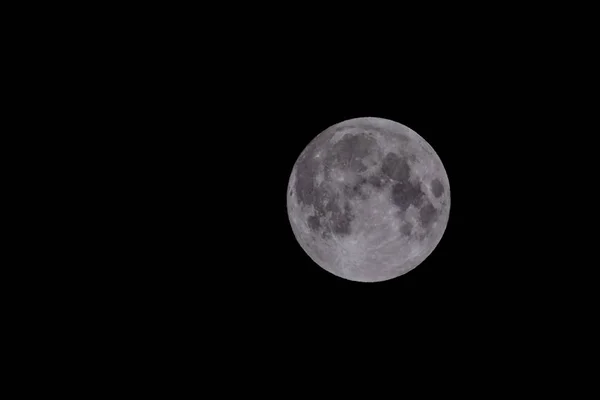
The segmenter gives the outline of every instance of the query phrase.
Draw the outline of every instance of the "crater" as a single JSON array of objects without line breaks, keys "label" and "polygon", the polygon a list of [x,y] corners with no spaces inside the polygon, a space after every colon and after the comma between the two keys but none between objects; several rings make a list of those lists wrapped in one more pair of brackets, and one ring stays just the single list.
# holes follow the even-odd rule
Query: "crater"
[{"label": "crater", "polygon": [[408,181],[410,176],[410,167],[405,159],[399,157],[396,153],[390,152],[384,158],[382,164],[381,171],[388,177],[399,182]]},{"label": "crater", "polygon": [[378,173],[370,176],[367,178],[367,182],[377,189],[381,189],[383,187],[388,183],[389,179],[385,176],[381,174]]},{"label": "crater", "polygon": [[445,189],[444,188],[443,184],[436,178],[431,181],[431,190],[433,195],[437,198],[438,198],[443,194]]},{"label": "crater", "polygon": [[433,222],[437,219],[438,215],[437,210],[430,202],[420,209],[419,213],[422,226],[425,228],[429,228]]},{"label": "crater", "polygon": [[413,227],[411,223],[410,222],[406,222],[401,226],[400,231],[401,233],[406,236],[410,236],[412,232]]},{"label": "crater", "polygon": [[368,197],[366,194],[365,186],[367,183],[367,179],[363,177],[358,177],[357,181],[351,184],[344,185],[343,189],[345,197],[351,199],[359,198],[365,201]]},{"label": "crater", "polygon": [[406,180],[402,182],[397,182],[392,186],[391,197],[393,203],[402,210],[405,211],[410,205],[414,205],[416,208],[422,204],[424,194],[422,192],[419,186],[412,184]]},{"label": "crater", "polygon": [[370,155],[373,149],[376,145],[376,141],[372,138],[363,134],[357,134],[353,135],[347,135],[333,146],[330,152],[333,164],[349,169],[354,172],[364,172],[368,167],[363,163],[363,159]]},{"label": "crater", "polygon": [[356,126],[352,125],[342,125],[344,126],[340,126],[335,129],[334,132],[335,133],[343,131],[345,131],[356,128]]},{"label": "crater", "polygon": [[309,216],[307,220],[307,223],[310,229],[314,231],[318,230],[321,226],[320,221],[318,217],[313,215],[314,216]]},{"label": "crater", "polygon": [[308,227],[315,233],[320,232],[323,237],[330,237],[332,233],[339,237],[347,236],[351,234],[351,224],[355,217],[350,203],[347,200],[342,207],[340,204],[340,195],[335,193],[329,192],[322,188],[313,189],[313,198],[315,202],[311,204],[314,210],[314,215],[308,216],[306,220]]},{"label": "crater", "polygon": [[350,204],[346,201],[345,206],[343,211],[338,208],[338,211],[333,213],[330,218],[331,224],[331,228],[332,232],[338,236],[346,236],[351,234],[351,223],[354,218]]},{"label": "crater", "polygon": [[315,178],[318,172],[318,163],[313,160],[305,154],[298,161],[296,174],[295,189],[296,195],[299,203],[303,205],[313,205],[317,200],[318,195],[315,190],[316,183]]}]

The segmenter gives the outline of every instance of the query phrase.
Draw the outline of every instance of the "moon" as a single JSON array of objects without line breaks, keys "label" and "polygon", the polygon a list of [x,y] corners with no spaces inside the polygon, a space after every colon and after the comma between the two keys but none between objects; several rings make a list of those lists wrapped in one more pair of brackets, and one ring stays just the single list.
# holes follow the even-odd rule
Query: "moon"
[{"label": "moon", "polygon": [[381,282],[398,277],[417,267],[429,256],[439,243],[446,229],[450,210],[450,187],[446,171],[439,157],[430,144],[413,130],[397,122],[383,118],[366,117],[346,120],[329,127],[315,137],[302,152],[295,163],[288,183],[287,206],[289,220],[296,239],[302,248],[314,262],[327,271],[341,278],[361,282]]}]

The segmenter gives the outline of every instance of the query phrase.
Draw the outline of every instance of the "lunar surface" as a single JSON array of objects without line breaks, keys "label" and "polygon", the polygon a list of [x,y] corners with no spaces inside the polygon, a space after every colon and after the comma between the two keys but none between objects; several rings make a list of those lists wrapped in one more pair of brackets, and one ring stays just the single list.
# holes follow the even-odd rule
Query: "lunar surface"
[{"label": "lunar surface", "polygon": [[300,155],[294,166],[290,177],[287,196],[288,215],[295,237],[303,249],[319,266],[333,274],[352,281],[369,282],[385,281],[402,275],[418,266],[437,246],[447,226],[450,208],[450,191],[448,177],[440,159],[431,146],[413,130],[399,123],[385,119],[368,117],[346,120],[328,128],[313,139]]}]

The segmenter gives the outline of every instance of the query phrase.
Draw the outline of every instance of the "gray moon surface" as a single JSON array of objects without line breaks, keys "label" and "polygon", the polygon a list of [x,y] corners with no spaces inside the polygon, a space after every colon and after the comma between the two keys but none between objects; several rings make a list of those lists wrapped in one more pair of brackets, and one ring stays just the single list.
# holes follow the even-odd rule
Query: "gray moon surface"
[{"label": "gray moon surface", "polygon": [[315,137],[302,152],[294,165],[288,184],[287,201],[288,214],[292,229],[299,244],[312,260],[325,270],[339,277],[358,282],[375,282],[384,281],[403,275],[423,262],[437,246],[446,230],[450,209],[450,188],[447,174],[441,160],[430,144],[410,128],[392,120],[370,117],[347,120],[329,127]]}]

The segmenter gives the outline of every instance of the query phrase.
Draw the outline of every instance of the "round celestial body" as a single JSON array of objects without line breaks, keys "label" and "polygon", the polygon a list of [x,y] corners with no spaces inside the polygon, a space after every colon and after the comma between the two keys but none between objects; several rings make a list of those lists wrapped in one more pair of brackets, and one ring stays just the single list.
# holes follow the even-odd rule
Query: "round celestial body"
[{"label": "round celestial body", "polygon": [[347,120],[329,127],[315,137],[302,152],[294,165],[289,181],[287,197],[288,216],[296,239],[311,259],[328,272],[349,280],[363,282],[378,282],[395,278],[415,268],[427,258],[439,243],[446,229],[450,208],[450,187],[445,169],[438,155],[426,141],[412,129],[392,120],[370,117]]}]

